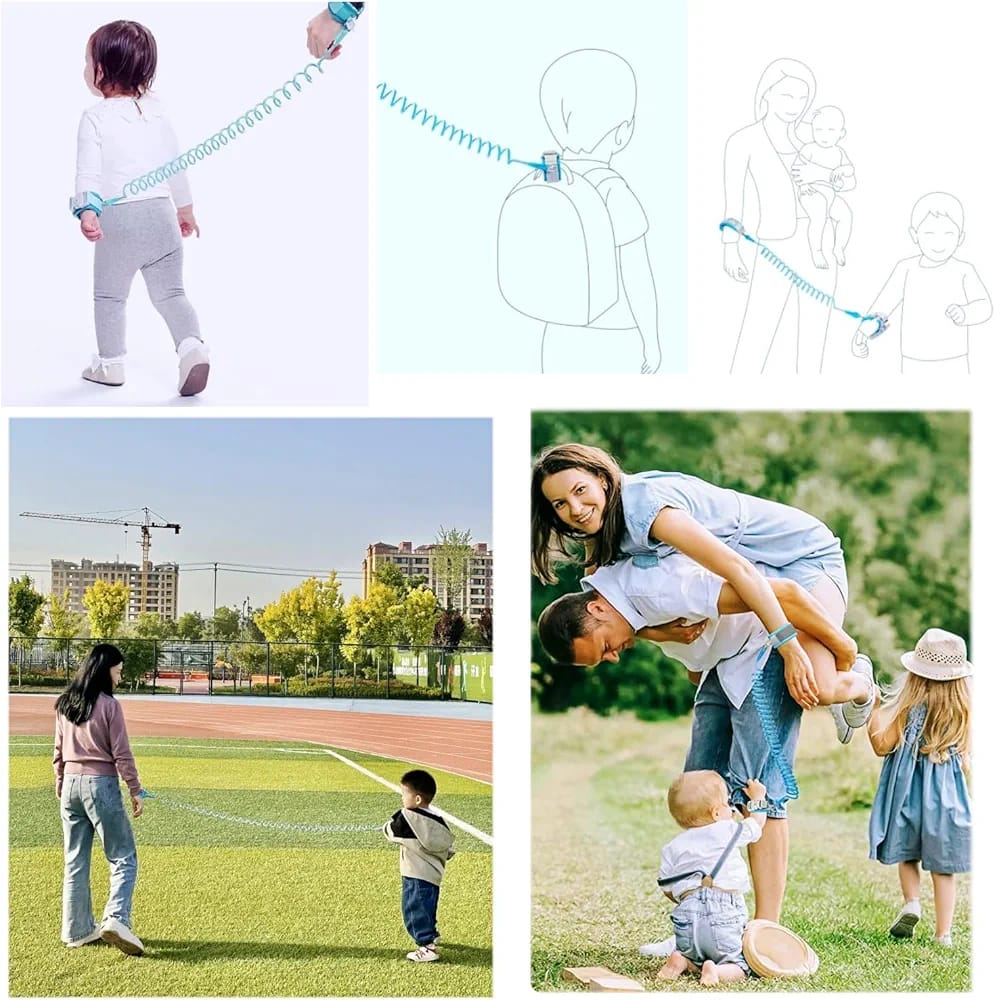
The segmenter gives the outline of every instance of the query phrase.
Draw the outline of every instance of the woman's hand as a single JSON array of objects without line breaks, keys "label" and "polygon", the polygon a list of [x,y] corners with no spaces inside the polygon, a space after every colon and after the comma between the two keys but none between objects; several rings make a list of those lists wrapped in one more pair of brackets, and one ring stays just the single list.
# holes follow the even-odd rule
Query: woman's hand
[{"label": "woman's hand", "polygon": [[793,699],[804,709],[811,709],[818,706],[819,693],[812,664],[807,654],[796,640],[778,649],[784,661],[784,673],[785,683]]},{"label": "woman's hand", "polygon": [[724,260],[723,264],[725,272],[733,279],[740,282],[747,282],[750,276],[748,268],[743,262],[739,251],[738,244],[732,243],[724,245]]},{"label": "woman's hand", "polygon": [[685,644],[693,643],[702,635],[709,620],[689,624],[683,619],[677,619],[661,625],[644,627],[637,632],[637,637],[659,643],[667,642]]},{"label": "woman's hand", "polygon": [[143,812],[144,804],[143,800],[140,795],[136,796],[132,795],[131,798],[133,814],[135,818],[139,817]]},{"label": "woman's hand", "polygon": [[88,241],[95,242],[103,238],[100,222],[96,212],[89,210],[81,213],[80,218],[80,224],[81,232]]},{"label": "woman's hand", "polygon": [[194,216],[192,205],[188,205],[177,209],[177,219],[181,234],[185,238],[195,234],[199,239],[200,235],[200,230],[198,225]]},{"label": "woman's hand", "polygon": [[[342,27],[331,15],[327,8],[309,22],[307,28],[307,47],[310,54],[316,59],[325,54],[334,41]],[[341,53],[341,44],[330,53],[329,58],[337,58]]]}]

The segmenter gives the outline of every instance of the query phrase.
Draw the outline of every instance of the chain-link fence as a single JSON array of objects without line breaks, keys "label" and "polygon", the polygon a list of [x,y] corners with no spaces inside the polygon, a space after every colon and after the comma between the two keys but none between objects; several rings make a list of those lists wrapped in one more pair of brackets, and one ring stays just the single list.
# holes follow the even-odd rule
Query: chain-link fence
[{"label": "chain-link fence", "polygon": [[[493,698],[492,676],[493,654],[490,649],[458,647],[455,651],[436,646],[369,646],[346,644],[271,643],[218,640],[191,641],[120,638],[113,640],[126,659],[120,692],[163,694],[421,699],[491,702]],[[9,685],[11,692],[62,689],[95,645],[94,640],[77,638],[24,640],[9,638]]]}]

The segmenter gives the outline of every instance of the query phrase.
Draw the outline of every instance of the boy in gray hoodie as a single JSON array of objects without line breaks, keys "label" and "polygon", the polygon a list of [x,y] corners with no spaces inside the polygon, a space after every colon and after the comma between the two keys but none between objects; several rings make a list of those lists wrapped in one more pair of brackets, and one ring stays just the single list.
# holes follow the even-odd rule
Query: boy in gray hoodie
[{"label": "boy in gray hoodie", "polygon": [[401,777],[402,807],[384,824],[383,831],[388,840],[400,845],[400,869],[402,877],[402,914],[406,928],[418,948],[406,955],[409,960],[420,962],[436,961],[440,956],[437,949],[438,933],[436,918],[440,888],[446,862],[454,856],[454,837],[444,819],[429,807],[436,794],[436,781],[427,771],[411,770]]}]

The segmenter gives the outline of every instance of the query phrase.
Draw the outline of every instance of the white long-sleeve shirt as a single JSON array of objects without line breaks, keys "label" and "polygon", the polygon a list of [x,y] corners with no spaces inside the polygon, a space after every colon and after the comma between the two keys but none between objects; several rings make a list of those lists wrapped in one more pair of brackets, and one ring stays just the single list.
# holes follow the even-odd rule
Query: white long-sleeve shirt
[{"label": "white long-sleeve shirt", "polygon": [[[121,196],[127,183],[175,159],[179,154],[178,141],[161,104],[156,98],[146,95],[140,98],[124,97],[105,98],[84,112],[79,127],[75,191],[78,195],[92,190],[106,200]],[[168,179],[128,198],[132,201],[172,196],[177,208],[192,204],[192,197],[185,171]]]}]

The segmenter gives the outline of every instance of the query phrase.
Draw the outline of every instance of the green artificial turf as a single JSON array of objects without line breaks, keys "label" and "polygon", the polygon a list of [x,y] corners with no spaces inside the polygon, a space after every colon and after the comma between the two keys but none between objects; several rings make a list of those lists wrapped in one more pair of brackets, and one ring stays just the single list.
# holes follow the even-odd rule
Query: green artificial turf
[{"label": "green artificial turf", "polygon": [[[689,719],[649,724],[624,715],[605,719],[579,709],[565,715],[535,715],[533,722],[533,987],[539,990],[581,989],[562,980],[563,967],[602,965],[642,981],[648,989],[700,990],[697,979],[687,976],[675,983],[655,983],[655,975],[663,960],[641,957],[637,946],[672,934],[668,904],[654,884],[662,846],[679,832],[666,808],[666,788],[681,770],[689,732]],[[923,918],[913,940],[893,940],[886,931],[902,903],[896,868],[867,860],[867,823],[880,766],[860,730],[849,747],[837,744],[828,711],[807,714],[796,764],[801,797],[790,806],[791,855],[783,922],[804,937],[820,956],[820,971],[809,980],[751,980],[722,988],[741,991],[965,991],[971,987],[970,876],[959,876],[952,950],[943,949],[932,942],[932,892],[928,874],[922,879]]]},{"label": "green artificial turf", "polygon": [[[404,959],[413,946],[401,922],[398,851],[379,831],[314,833],[228,821],[191,812],[182,805],[272,824],[380,826],[399,805],[398,795],[310,744],[264,744],[237,741],[134,739],[133,746],[143,783],[154,794],[134,824],[140,867],[132,925],[147,947],[145,957],[135,960],[102,943],[69,950],[59,941],[62,870],[61,829],[51,767],[51,742],[46,737],[14,737],[10,747],[10,994],[16,996],[149,996],[488,995],[491,991],[491,903],[492,857],[489,846],[457,828],[457,856],[448,867],[441,895],[439,916],[443,961],[418,965]],[[433,769],[439,785],[437,805],[484,832],[491,833],[490,786]],[[343,750],[343,755],[395,783],[410,764]],[[92,886],[97,919],[107,892],[108,868],[97,845],[94,851]]]}]

